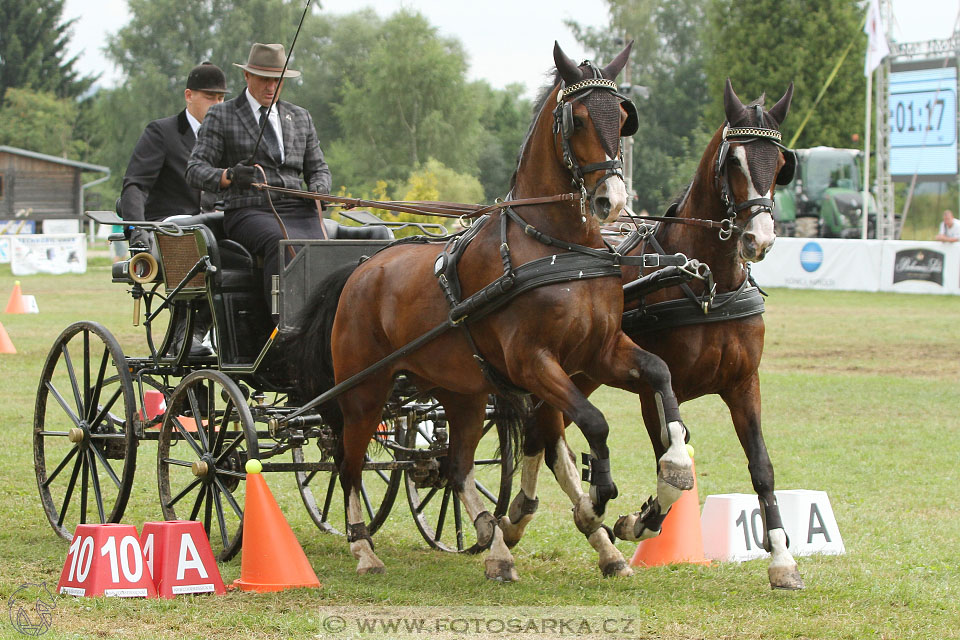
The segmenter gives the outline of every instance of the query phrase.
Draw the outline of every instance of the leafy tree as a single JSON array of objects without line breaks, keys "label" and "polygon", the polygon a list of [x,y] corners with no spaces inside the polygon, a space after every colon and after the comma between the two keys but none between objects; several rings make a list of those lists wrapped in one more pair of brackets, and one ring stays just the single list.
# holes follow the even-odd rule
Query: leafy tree
[{"label": "leafy tree", "polygon": [[812,115],[796,144],[800,148],[822,145],[850,148],[852,134],[863,136],[863,106],[866,82],[862,72],[866,41],[861,31],[863,11],[858,0],[798,0],[786,3],[775,0],[760,0],[747,4],[732,0],[710,0],[707,24],[707,41],[711,52],[706,65],[711,101],[706,113],[707,122],[715,128],[723,121],[722,89],[725,79],[729,77],[738,96],[745,102],[768,92],[768,106],[778,99],[791,81],[796,83],[790,117],[783,127],[787,138],[805,116],[842,52],[850,42],[854,44],[825,96]]},{"label": "leafy tree", "polygon": [[25,88],[51,93],[60,98],[75,97],[86,91],[96,78],[90,77],[81,77],[73,67],[76,61],[76,56],[68,58],[66,48],[70,35],[69,31],[74,20],[61,22],[64,0],[0,0],[0,105],[5,99],[6,91],[10,88]]},{"label": "leafy tree", "polygon": [[525,87],[520,84],[509,85],[505,90],[495,90],[483,82],[472,83],[470,89],[473,94],[473,100],[480,108],[479,121],[483,127],[478,143],[479,151],[478,164],[480,180],[487,202],[506,195],[511,177],[516,168],[520,148],[532,117],[530,101],[520,97]]},{"label": "leafy tree", "polygon": [[334,108],[344,132],[344,140],[368,174],[391,180],[400,179],[432,156],[456,171],[473,174],[477,165],[477,140],[480,130],[476,110],[465,89],[466,59],[459,41],[440,37],[437,32],[421,15],[402,10],[385,22],[356,77],[345,79],[340,99]]},{"label": "leafy tree", "polygon": [[406,184],[400,187],[397,194],[402,200],[421,201],[444,201],[470,203],[479,203],[483,198],[483,188],[478,179],[472,176],[458,173],[431,157],[421,168],[412,172],[408,178]]},{"label": "leafy tree", "polygon": [[633,91],[632,97],[638,109],[640,129],[633,139],[633,185],[636,193],[635,208],[655,213],[663,210],[689,181],[702,149],[699,131],[703,110],[714,90],[704,82],[704,63],[707,52],[701,41],[705,0],[608,0],[611,19],[611,27],[598,29],[572,26],[579,40],[596,52],[598,61],[607,62],[630,40],[635,40],[628,67],[617,80],[622,83],[645,89]]},{"label": "leafy tree", "polygon": [[57,156],[75,158],[83,151],[84,145],[73,137],[74,123],[77,117],[77,105],[73,100],[57,98],[53,93],[32,91],[28,89],[8,88],[4,106],[0,109],[0,144],[14,146],[38,152]]}]

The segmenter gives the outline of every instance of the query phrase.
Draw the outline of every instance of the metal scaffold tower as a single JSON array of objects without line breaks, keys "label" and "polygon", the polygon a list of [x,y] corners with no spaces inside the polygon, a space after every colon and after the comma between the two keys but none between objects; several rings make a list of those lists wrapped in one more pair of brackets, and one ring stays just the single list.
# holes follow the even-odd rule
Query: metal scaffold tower
[{"label": "metal scaffold tower", "polygon": [[890,54],[876,70],[874,103],[875,107],[876,197],[879,210],[877,238],[896,239],[900,231],[897,226],[894,196],[894,183],[890,170],[890,117],[889,96],[891,65],[906,62],[929,60],[940,60],[953,57],[960,68],[960,13],[958,13],[952,36],[946,39],[902,43],[894,42],[891,37],[893,20],[891,0],[880,0],[881,14],[886,25]]}]

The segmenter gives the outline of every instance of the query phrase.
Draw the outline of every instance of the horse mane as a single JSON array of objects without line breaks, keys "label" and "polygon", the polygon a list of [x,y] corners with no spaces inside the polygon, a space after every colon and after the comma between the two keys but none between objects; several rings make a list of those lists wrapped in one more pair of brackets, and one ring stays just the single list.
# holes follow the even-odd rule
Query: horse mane
[{"label": "horse mane", "polygon": [[553,67],[544,74],[551,78],[548,84],[541,86],[537,93],[532,110],[532,116],[531,121],[522,143],[516,159],[516,167],[510,179],[509,186],[511,191],[516,183],[517,173],[521,159],[539,115],[544,107],[547,99],[556,85],[560,82],[560,75],[556,67]]}]

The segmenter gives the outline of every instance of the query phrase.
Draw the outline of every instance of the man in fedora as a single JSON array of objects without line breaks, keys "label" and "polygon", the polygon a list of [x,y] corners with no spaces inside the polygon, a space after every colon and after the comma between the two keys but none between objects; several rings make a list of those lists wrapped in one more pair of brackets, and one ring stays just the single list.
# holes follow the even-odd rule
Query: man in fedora
[{"label": "man in fedora", "polygon": [[[286,58],[282,44],[256,44],[252,47],[246,64],[234,64],[243,70],[247,86],[237,97],[212,107],[208,113],[186,169],[186,180],[196,188],[223,192],[225,209],[224,228],[227,236],[263,258],[265,301],[270,299],[271,277],[279,272],[279,242],[284,236],[269,206],[266,194],[250,185],[264,180],[271,185],[294,189],[306,189],[313,192],[328,193],[331,185],[331,175],[320,148],[312,118],[307,110],[279,99],[284,79],[299,77],[300,71],[284,70]],[[297,198],[283,198],[273,195],[272,200],[290,239],[323,237],[322,223],[314,201]],[[263,133],[258,147],[261,128]]]},{"label": "man in fedora", "polygon": [[120,212],[124,219],[157,221],[176,215],[189,215],[212,209],[216,199],[215,191],[191,187],[183,177],[187,163],[197,138],[197,132],[210,107],[222,102],[227,91],[224,73],[220,68],[207,61],[189,71],[184,97],[186,108],[178,114],[150,122],[137,142],[127,167],[122,186]]}]

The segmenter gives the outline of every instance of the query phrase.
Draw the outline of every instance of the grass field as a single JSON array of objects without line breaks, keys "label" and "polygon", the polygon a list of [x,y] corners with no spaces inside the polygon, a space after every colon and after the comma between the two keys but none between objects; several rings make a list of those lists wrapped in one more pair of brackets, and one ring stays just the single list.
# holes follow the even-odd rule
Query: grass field
[{"label": "grass field", "polygon": [[[960,434],[957,383],[960,378],[960,299],[949,297],[772,290],[767,301],[767,344],[762,368],[764,430],[779,488],[821,489],[829,494],[846,546],[847,555],[800,558],[799,567],[808,588],[800,592],[771,592],[764,559],[745,563],[642,569],[629,579],[602,579],[592,549],[573,526],[569,506],[550,475],[542,477],[539,513],[515,553],[521,580],[513,585],[485,581],[481,558],[430,551],[414,527],[402,493],[375,541],[387,574],[358,578],[344,539],[320,533],[306,515],[291,477],[272,474],[267,479],[324,587],[264,595],[231,593],[223,597],[186,597],[172,601],[59,598],[47,638],[481,637],[487,633],[500,637],[783,638],[960,638],[960,555],[958,551]],[[143,354],[143,337],[131,324],[132,305],[122,286],[109,283],[109,265],[95,261],[86,275],[24,277],[23,292],[36,295],[42,314],[0,316],[19,353],[0,356],[0,416],[2,497],[0,501],[0,593],[5,603],[23,583],[57,583],[68,545],[54,535],[41,510],[33,468],[31,437],[34,399],[42,361],[59,331],[77,319],[97,320],[112,329],[128,354]],[[752,491],[745,461],[723,403],[713,396],[683,405],[682,412],[694,435],[701,502],[707,494]],[[612,514],[634,511],[655,487],[651,455],[634,397],[603,389],[594,398],[610,420],[614,472],[622,494],[609,508]],[[330,627],[330,615],[377,616],[382,606],[408,618],[483,617],[486,626],[440,625],[440,631],[389,632]],[[123,521],[137,525],[160,518],[156,479],[156,444],[144,443],[139,447],[136,485]],[[523,631],[501,632],[488,621],[508,617],[586,619],[591,628],[534,626]],[[0,296],[4,305],[14,283],[7,265],[0,265]],[[226,583],[239,576],[240,556],[220,567]],[[22,637],[5,616],[0,621],[0,638]],[[575,452],[586,448],[575,428],[568,434]],[[629,558],[635,545],[621,542],[618,546]]]}]

